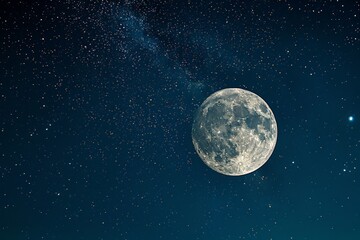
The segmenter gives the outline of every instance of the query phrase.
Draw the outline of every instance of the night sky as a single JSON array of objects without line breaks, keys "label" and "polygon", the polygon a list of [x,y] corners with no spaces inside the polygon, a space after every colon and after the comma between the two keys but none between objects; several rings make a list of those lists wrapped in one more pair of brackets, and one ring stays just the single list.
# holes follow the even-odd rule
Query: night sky
[{"label": "night sky", "polygon": [[[293,1],[279,0],[236,1],[232,0],[164,0],[90,1],[76,0],[20,1],[6,0],[0,4],[0,240],[44,239],[57,240],[137,240],[143,239],[216,240],[251,239],[268,240],[297,239],[356,240],[360,238],[360,0]],[[195,112],[202,102],[215,91],[230,87],[244,88],[261,96],[273,110],[278,126],[278,141],[272,156],[264,166],[250,174],[238,177],[229,177],[213,171],[202,162],[192,145],[191,130]]]}]

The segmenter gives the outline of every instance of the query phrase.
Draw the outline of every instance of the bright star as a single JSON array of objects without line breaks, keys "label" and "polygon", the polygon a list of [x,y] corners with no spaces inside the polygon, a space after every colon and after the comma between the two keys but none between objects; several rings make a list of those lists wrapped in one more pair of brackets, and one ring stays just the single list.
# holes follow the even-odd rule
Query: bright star
[{"label": "bright star", "polygon": [[354,117],[353,116],[349,116],[348,119],[351,123],[352,122],[354,121]]}]

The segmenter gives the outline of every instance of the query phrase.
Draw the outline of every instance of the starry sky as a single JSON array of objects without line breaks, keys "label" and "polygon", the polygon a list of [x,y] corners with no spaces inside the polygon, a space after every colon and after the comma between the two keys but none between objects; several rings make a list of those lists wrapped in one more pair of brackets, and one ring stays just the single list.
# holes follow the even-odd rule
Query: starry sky
[{"label": "starry sky", "polygon": [[[325,0],[321,1],[261,0],[246,1],[224,0],[129,0],[125,1],[89,0],[8,1],[1,1],[0,15],[0,239],[103,240],[171,239],[217,240],[250,239],[302,239],[353,240],[360,239],[360,133],[359,129],[360,107],[360,0]],[[272,156],[264,166],[255,172],[241,177],[224,176],[208,168],[197,155],[191,141],[191,128],[196,109],[212,92],[229,87],[243,88],[261,96],[273,110],[278,126],[278,141]]]}]

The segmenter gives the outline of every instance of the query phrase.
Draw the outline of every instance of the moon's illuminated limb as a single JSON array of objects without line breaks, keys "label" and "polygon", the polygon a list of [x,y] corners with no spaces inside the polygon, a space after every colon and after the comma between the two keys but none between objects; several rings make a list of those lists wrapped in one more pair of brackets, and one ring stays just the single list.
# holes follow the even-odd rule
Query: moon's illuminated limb
[{"label": "moon's illuminated limb", "polygon": [[234,88],[224,89],[213,94],[205,100],[198,110],[193,124],[192,137],[194,146],[201,159],[211,168],[220,173],[233,176],[243,175],[254,171],[262,166],[270,157],[275,147],[277,139],[277,126],[275,118],[270,108],[263,99],[251,92],[242,89]]}]

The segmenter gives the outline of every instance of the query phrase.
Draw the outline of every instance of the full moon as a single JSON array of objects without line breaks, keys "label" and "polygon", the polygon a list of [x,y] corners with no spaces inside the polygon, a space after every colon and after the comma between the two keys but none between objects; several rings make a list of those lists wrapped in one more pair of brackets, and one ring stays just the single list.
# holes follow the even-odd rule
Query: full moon
[{"label": "full moon", "polygon": [[238,88],[229,88],[215,92],[206,99],[199,108],[195,116],[192,128],[192,140],[196,151],[205,164],[219,173],[231,176],[238,176],[250,173],[258,169],[268,161],[275,147],[277,139],[277,124],[273,112],[265,101],[257,95],[249,91]]}]

